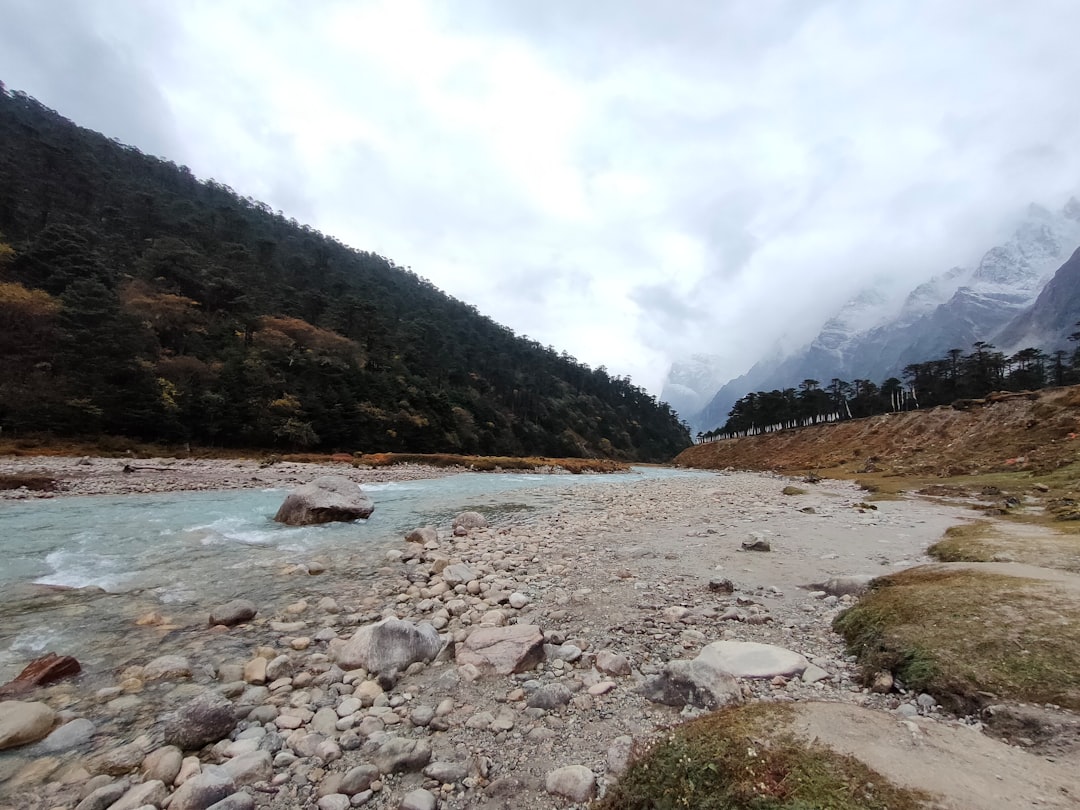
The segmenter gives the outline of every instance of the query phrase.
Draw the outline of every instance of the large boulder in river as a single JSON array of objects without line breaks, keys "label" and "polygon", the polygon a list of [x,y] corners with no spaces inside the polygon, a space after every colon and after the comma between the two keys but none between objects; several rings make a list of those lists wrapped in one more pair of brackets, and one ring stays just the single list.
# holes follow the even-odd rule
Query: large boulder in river
[{"label": "large boulder in river", "polygon": [[360,627],[338,652],[336,657],[338,665],[345,670],[364,668],[375,674],[389,674],[405,669],[412,663],[432,661],[443,648],[443,641],[434,627],[426,622],[418,624],[393,618],[388,618],[379,622]]},{"label": "large boulder in river", "polygon": [[307,525],[338,521],[349,521],[368,518],[374,509],[374,505],[364,494],[357,483],[346,477],[332,475],[321,477],[296,489],[288,495],[275,516],[275,521],[291,525]]}]

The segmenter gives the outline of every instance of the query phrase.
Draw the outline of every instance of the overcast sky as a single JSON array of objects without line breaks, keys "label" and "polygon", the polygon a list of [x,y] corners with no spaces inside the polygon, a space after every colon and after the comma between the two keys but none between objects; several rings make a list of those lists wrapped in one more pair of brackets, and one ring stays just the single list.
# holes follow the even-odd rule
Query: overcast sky
[{"label": "overcast sky", "polygon": [[0,80],[41,100],[76,122],[192,168],[361,249],[382,253],[519,332],[658,391],[671,361],[694,352],[715,352],[734,376],[779,341],[803,341],[862,284],[881,276],[918,280],[979,256],[1029,201],[1058,206],[1080,188],[1080,47],[1080,4],[1074,0],[914,0],[879,2],[828,0],[342,0],[0,0]]}]

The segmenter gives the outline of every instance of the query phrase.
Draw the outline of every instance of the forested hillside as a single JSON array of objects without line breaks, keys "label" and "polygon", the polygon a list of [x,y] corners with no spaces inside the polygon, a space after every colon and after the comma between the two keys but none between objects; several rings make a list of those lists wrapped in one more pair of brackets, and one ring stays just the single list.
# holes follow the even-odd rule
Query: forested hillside
[{"label": "forested hillside", "polygon": [[354,250],[214,181],[200,182],[187,170],[77,126],[23,94],[0,87],[0,427],[6,433],[46,432],[56,436],[118,435],[147,440],[253,447],[611,457],[665,461],[691,442],[673,411],[630,382],[519,336],[384,257]]}]

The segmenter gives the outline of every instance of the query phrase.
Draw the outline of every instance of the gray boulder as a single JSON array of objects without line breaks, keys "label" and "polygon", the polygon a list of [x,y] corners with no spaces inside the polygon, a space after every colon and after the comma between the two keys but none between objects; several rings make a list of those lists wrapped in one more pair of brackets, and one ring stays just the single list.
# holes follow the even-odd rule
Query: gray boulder
[{"label": "gray boulder", "polygon": [[219,741],[229,735],[237,725],[238,720],[232,703],[216,692],[205,692],[191,700],[166,718],[163,724],[164,745],[174,745],[183,750],[196,750],[207,744]]},{"label": "gray boulder", "polygon": [[243,599],[236,599],[212,609],[209,618],[209,625],[218,625],[233,626],[251,620],[257,613],[257,608],[253,602]]},{"label": "gray boulder", "polygon": [[649,679],[638,689],[650,701],[672,706],[692,706],[707,709],[714,709],[726,705],[741,703],[741,690],[735,678],[726,672],[698,659],[690,660],[676,660],[668,662],[661,673]]},{"label": "gray boulder", "polygon": [[290,525],[307,525],[338,521],[350,521],[368,518],[374,509],[374,505],[362,492],[357,483],[346,477],[332,475],[321,477],[296,489],[288,495],[276,514],[273,520]]},{"label": "gray boulder", "polygon": [[434,627],[427,622],[418,624],[393,618],[388,618],[376,623],[360,627],[337,653],[337,663],[344,670],[363,668],[378,674],[397,672],[406,669],[411,663],[432,661],[443,648],[443,641]]}]

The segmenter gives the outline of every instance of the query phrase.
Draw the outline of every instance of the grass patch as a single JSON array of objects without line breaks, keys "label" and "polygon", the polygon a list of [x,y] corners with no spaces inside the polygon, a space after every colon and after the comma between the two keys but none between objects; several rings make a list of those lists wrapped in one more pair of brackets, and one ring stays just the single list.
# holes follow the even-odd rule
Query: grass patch
[{"label": "grass patch", "polygon": [[0,475],[0,490],[13,490],[21,488],[36,491],[55,491],[57,487],[57,480],[49,476],[28,474],[12,474],[10,475]]},{"label": "grass patch", "polygon": [[910,688],[931,693],[946,706],[958,710],[978,709],[989,695],[1036,703],[1050,702],[1080,710],[1080,596],[1058,588],[1052,583],[960,568],[922,566],[879,579],[861,600],[836,618],[832,627],[845,638],[849,652],[856,655],[867,684],[878,671],[890,671]]},{"label": "grass patch", "polygon": [[944,538],[928,548],[928,553],[933,557],[943,562],[988,562],[994,560],[995,555],[1003,551],[1003,545],[993,543],[991,539],[998,537],[989,521],[978,521],[951,527],[946,530]]},{"label": "grass patch", "polygon": [[1080,526],[1063,526],[1055,524],[1049,516],[1009,515],[995,522],[983,521],[952,527],[946,531],[944,538],[927,549],[930,555],[943,562],[986,562],[1001,561],[1016,562],[1079,573],[1080,569]]},{"label": "grass patch", "polygon": [[855,758],[841,755],[818,743],[800,741],[789,731],[793,710],[783,704],[757,703],[739,707],[726,708],[680,725],[635,755],[628,770],[602,800],[592,804],[593,810],[672,810],[691,807],[700,810],[915,810],[928,806],[928,795],[896,786]]}]

